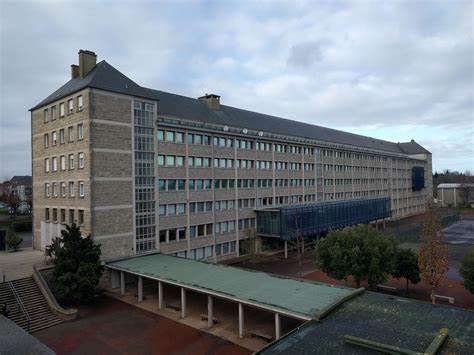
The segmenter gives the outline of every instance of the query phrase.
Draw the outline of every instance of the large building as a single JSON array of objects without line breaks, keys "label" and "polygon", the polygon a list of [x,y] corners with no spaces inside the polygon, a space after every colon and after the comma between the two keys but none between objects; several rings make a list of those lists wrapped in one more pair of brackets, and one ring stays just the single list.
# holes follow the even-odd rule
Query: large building
[{"label": "large building", "polygon": [[247,237],[246,229],[256,225],[256,209],[284,207],[290,205],[314,204],[327,201],[389,198],[392,219],[423,212],[426,201],[432,197],[431,153],[415,142],[394,143],[222,105],[218,95],[207,94],[197,99],[177,95],[139,86],[105,61],[97,62],[94,52],[80,50],[79,65],[71,65],[71,80],[31,109],[34,201],[34,242],[36,248],[44,248],[59,231],[62,223],[76,222],[101,245],[105,260],[154,251],[176,254],[190,258],[218,260],[239,254],[239,242]]}]

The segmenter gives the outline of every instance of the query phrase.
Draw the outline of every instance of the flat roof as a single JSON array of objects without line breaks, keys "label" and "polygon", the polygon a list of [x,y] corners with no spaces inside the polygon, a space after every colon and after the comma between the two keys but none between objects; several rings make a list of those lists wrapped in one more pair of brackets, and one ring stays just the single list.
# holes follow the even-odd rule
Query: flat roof
[{"label": "flat roof", "polygon": [[428,302],[367,291],[362,294],[344,303],[321,322],[311,321],[306,323],[296,330],[279,339],[256,353],[262,355],[296,355],[317,352],[323,354],[376,354],[374,350],[350,344],[345,341],[345,335],[353,336],[382,344],[399,347],[423,354],[442,328],[448,328],[448,337],[438,353],[445,354],[470,354],[474,346],[474,312],[466,309],[441,305],[434,305]]},{"label": "flat roof", "polygon": [[322,317],[344,301],[360,293],[363,289],[358,290],[315,282],[282,277],[262,272],[254,271],[223,265],[191,260],[158,253],[149,255],[139,256],[108,263],[106,267],[173,284],[197,291],[228,299],[305,320],[318,319]]}]

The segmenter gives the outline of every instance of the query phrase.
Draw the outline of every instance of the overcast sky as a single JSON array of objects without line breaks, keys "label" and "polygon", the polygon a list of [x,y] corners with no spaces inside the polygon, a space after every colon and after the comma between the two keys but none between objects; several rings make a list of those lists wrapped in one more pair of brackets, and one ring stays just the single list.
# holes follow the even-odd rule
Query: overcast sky
[{"label": "overcast sky", "polygon": [[473,1],[346,1],[308,2],[188,1],[72,2],[10,1],[0,0],[0,179],[31,172],[29,109],[70,79],[70,64],[77,63],[79,48],[92,50],[140,85],[193,97],[208,93],[219,94],[224,104],[399,142],[414,139],[433,153],[434,170],[474,170],[474,80]]}]

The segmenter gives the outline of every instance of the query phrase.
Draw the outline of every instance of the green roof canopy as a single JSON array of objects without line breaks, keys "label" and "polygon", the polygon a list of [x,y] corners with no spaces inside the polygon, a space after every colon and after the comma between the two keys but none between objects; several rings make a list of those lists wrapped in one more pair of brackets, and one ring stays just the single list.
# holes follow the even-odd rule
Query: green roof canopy
[{"label": "green roof canopy", "polygon": [[277,312],[300,319],[317,319],[322,317],[336,306],[360,292],[357,290],[315,282],[285,278],[261,272],[257,272],[228,266],[196,261],[157,253],[159,254],[140,256],[113,262],[107,264],[107,268],[123,271],[176,285],[261,308]]}]

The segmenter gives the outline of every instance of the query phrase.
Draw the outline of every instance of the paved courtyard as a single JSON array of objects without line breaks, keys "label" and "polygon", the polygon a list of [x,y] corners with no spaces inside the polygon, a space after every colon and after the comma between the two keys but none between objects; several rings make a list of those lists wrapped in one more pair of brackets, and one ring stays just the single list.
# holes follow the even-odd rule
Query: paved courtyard
[{"label": "paved courtyard", "polygon": [[250,354],[250,351],[212,335],[146,311],[109,297],[103,297],[101,301],[93,307],[80,309],[80,317],[77,321],[63,323],[59,325],[34,333],[37,338],[58,354],[188,354],[192,355],[207,354]]},{"label": "paved courtyard", "polygon": [[45,257],[43,252],[39,250],[34,250],[31,248],[25,248],[15,252],[0,252],[0,281],[2,281],[5,276],[5,280],[8,281],[31,276],[33,271],[33,265],[44,265]]}]

